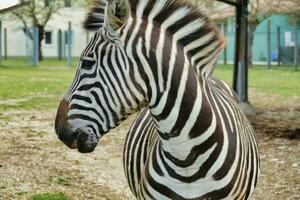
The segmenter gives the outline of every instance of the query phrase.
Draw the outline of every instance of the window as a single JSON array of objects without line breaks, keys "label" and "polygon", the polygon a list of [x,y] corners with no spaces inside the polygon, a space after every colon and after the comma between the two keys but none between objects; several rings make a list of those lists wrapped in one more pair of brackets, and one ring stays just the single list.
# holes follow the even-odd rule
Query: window
[{"label": "window", "polygon": [[71,0],[64,0],[65,7],[71,7]]},{"label": "window", "polygon": [[46,32],[45,33],[45,44],[49,44],[48,45],[52,44],[52,32],[48,31]]}]

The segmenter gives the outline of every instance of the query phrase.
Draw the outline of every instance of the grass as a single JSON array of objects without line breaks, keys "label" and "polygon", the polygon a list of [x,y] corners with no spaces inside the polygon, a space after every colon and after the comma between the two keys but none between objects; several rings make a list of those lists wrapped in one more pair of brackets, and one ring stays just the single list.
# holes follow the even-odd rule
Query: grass
[{"label": "grass", "polygon": [[[75,74],[77,59],[74,59],[74,67],[66,67],[66,61],[59,61],[52,59],[48,59],[40,63],[40,67],[31,67],[25,59],[10,59],[12,60],[3,61],[3,66],[0,67],[0,110],[17,109],[44,109],[57,107],[59,100],[70,85]],[[300,97],[300,72],[295,72],[292,67],[275,67],[270,70],[263,66],[255,66],[249,70],[249,87],[260,92],[273,95],[274,94],[280,96],[281,98]],[[231,85],[232,75],[232,66],[219,66],[214,74]]]},{"label": "grass", "polygon": [[[2,66],[0,67],[8,67],[12,68],[17,67],[15,68],[24,67],[32,67],[31,60],[24,58],[17,57],[15,58],[10,58],[7,60],[2,60]],[[55,58],[48,58],[43,61],[39,63],[39,67],[52,67],[54,66],[59,67],[63,67],[67,65],[67,61],[68,60],[64,59],[60,61]],[[73,58],[72,66],[75,67],[76,67],[78,62],[78,58]]]},{"label": "grass", "polygon": [[[274,66],[272,69],[268,70],[266,66],[255,66],[249,69],[249,88],[255,89],[260,92],[268,94],[273,94],[278,95],[283,98],[296,97],[300,97],[300,71],[294,71],[294,68],[290,66]],[[232,79],[232,66],[219,66],[214,74],[220,79],[225,81],[231,85]]]},{"label": "grass", "polygon": [[54,182],[55,183],[62,186],[71,186],[71,185],[68,180],[65,179],[61,177],[57,178]]},{"label": "grass", "polygon": [[49,194],[51,193],[47,193],[43,194],[39,194],[32,196],[31,200],[68,200],[68,197],[65,195],[61,193]]},{"label": "grass", "polygon": [[20,196],[27,194],[27,192],[17,192],[16,194]]}]

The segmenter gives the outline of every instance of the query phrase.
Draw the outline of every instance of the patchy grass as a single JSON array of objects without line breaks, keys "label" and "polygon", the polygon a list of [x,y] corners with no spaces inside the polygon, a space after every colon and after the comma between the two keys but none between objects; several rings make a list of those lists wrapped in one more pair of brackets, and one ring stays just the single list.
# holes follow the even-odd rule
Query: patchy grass
[{"label": "patchy grass", "polygon": [[8,187],[4,186],[0,186],[0,191],[2,189],[6,189]]},{"label": "patchy grass", "polygon": [[54,179],[54,183],[58,184],[56,185],[65,186],[71,186],[71,183],[70,185],[69,181],[62,177],[57,178],[55,181]]},{"label": "patchy grass", "polygon": [[26,192],[18,192],[16,193],[18,196],[22,196],[28,193]]},{"label": "patchy grass", "polygon": [[[7,60],[2,60],[2,62],[0,68],[7,67],[13,68],[14,67],[18,68],[23,67],[33,67],[32,64],[32,60],[31,60],[27,58],[21,58],[17,57],[15,58],[11,58]],[[55,66],[58,67],[62,67],[67,66],[67,61],[68,60],[64,59],[61,61],[58,60],[54,58],[48,58],[43,61],[39,62],[39,67],[51,67]],[[76,67],[78,62],[78,58],[73,58],[72,66],[75,67]]]},{"label": "patchy grass", "polygon": [[[293,67],[282,66],[278,67],[279,66],[275,66],[269,71],[266,66],[255,66],[249,69],[249,87],[263,93],[279,95],[279,96],[287,98],[290,97],[300,97],[300,71],[295,72]],[[227,66],[220,65],[215,72],[216,77],[220,78],[220,79],[225,81],[232,86],[232,77],[233,75],[232,66],[227,65]]]},{"label": "patchy grass", "polygon": [[61,193],[52,194],[48,193],[44,193],[46,194],[40,194],[32,196],[31,200],[68,200],[68,197],[65,195]]}]

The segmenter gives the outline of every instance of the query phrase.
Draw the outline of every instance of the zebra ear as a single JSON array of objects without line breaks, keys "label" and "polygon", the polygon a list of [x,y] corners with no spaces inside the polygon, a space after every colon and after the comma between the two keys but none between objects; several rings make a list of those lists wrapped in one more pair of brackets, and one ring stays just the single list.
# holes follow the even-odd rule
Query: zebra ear
[{"label": "zebra ear", "polygon": [[123,26],[126,22],[129,16],[130,12],[130,7],[129,0],[109,0],[108,5],[106,17],[106,25],[108,26],[115,31],[116,30]]},{"label": "zebra ear", "polygon": [[90,10],[84,22],[83,27],[88,31],[97,31],[103,26],[105,17],[105,12],[107,4],[107,0],[94,0],[93,3],[93,5]]}]

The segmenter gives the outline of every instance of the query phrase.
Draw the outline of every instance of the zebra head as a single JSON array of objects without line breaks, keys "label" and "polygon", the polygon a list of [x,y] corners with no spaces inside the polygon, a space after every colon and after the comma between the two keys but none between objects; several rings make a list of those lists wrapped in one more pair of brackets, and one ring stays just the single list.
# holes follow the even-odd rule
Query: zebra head
[{"label": "zebra head", "polygon": [[79,152],[85,153],[92,152],[96,146],[100,138],[111,129],[114,128],[129,115],[139,110],[147,100],[147,95],[146,88],[141,86],[137,81],[141,78],[141,74],[133,69],[126,53],[120,34],[124,29],[127,20],[130,13],[130,7],[127,0],[110,0],[108,4],[106,1],[99,1],[91,11],[85,23],[85,27],[89,30],[96,31],[81,56],[75,78],[69,90],[65,95],[59,106],[55,123],[55,129],[58,136],[69,148],[77,148]]}]

